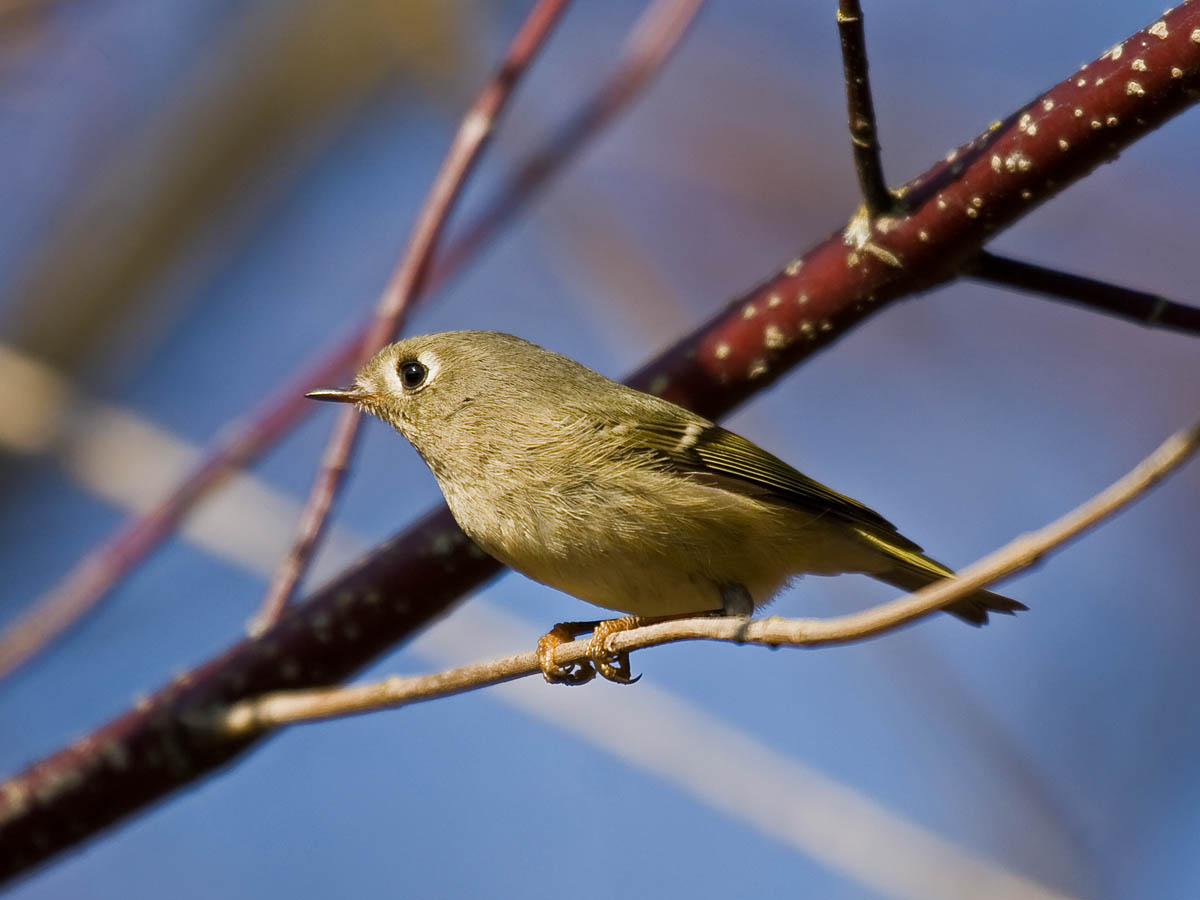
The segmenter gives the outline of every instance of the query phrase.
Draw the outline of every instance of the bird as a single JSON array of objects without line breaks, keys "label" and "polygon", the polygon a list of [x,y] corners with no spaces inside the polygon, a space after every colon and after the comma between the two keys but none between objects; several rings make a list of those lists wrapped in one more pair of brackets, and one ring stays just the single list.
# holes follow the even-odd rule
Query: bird
[{"label": "bird", "polygon": [[[595,675],[589,663],[560,666],[552,660],[555,646],[591,629],[594,668],[612,681],[631,683],[627,655],[604,658],[601,639],[616,630],[667,618],[705,614],[750,616],[799,576],[861,573],[907,592],[954,574],[873,509],[812,479],[748,439],[672,402],[618,383],[569,358],[512,335],[486,331],[452,331],[406,338],[383,348],[362,367],[350,388],[314,390],[308,398],[351,403],[389,424],[409,441],[431,470],[458,525],[483,551],[532,579],[624,616],[599,622],[558,624],[538,644],[539,665],[548,682],[582,683]],[[996,593],[980,589],[944,609],[972,626],[986,624],[990,612],[1012,614],[1028,607]]]}]

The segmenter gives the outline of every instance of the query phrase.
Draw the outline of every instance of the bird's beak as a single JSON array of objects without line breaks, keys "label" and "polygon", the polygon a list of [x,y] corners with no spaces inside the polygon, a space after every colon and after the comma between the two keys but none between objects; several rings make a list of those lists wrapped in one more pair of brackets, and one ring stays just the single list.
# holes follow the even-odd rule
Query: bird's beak
[{"label": "bird's beak", "polygon": [[373,396],[353,387],[344,389],[319,389],[306,393],[306,397],[317,400],[335,402],[358,403],[368,399]]}]

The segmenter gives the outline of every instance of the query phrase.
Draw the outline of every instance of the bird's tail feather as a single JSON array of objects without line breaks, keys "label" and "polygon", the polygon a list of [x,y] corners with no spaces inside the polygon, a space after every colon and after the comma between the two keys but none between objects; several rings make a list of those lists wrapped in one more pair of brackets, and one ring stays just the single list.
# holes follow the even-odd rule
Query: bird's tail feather
[{"label": "bird's tail feather", "polygon": [[[908,546],[895,544],[881,536],[863,531],[858,532],[894,561],[894,567],[880,572],[871,572],[872,577],[903,590],[913,592],[931,583],[954,574],[952,570]],[[987,623],[989,611],[1011,615],[1029,608],[1021,602],[986,590],[979,590],[945,608],[945,611],[972,625],[981,626]]]}]

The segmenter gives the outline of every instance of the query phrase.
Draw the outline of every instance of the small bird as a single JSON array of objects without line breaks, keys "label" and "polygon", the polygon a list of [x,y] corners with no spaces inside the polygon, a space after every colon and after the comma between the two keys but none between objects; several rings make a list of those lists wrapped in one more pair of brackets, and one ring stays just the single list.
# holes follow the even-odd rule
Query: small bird
[{"label": "small bird", "polygon": [[[749,616],[798,575],[862,573],[908,592],[953,574],[872,509],[813,480],[745,438],[675,404],[611,380],[570,359],[514,336],[495,332],[456,331],[409,338],[383,348],[362,368],[350,389],[311,391],[310,398],[354,403],[393,426],[413,445],[432,471],[459,526],[484,551],[526,576],[596,605],[634,616],[600,623],[561,623],[539,642],[539,660],[546,680],[579,684],[594,675],[591,665],[560,666],[553,662],[553,648],[594,626],[595,668],[613,681],[630,682],[627,654],[605,659],[599,649],[605,635],[652,620],[705,613]],[[1011,614],[1027,606],[983,589],[945,609],[973,626],[986,624],[989,611]]]}]

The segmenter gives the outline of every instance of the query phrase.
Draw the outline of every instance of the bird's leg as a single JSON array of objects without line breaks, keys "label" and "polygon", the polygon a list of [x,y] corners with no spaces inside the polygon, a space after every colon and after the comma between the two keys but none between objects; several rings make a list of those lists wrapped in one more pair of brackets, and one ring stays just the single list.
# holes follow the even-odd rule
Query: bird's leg
[{"label": "bird's leg", "polygon": [[722,605],[721,614],[728,616],[744,617],[749,618],[754,610],[753,599],[745,586],[739,583],[729,583],[720,586]]},{"label": "bird's leg", "polygon": [[722,608],[718,614],[729,617],[737,617],[743,619],[743,623],[739,629],[736,640],[740,641],[744,639],[745,633],[750,623],[750,618],[754,610],[754,604],[753,599],[745,586],[739,583],[730,583],[721,586]]},{"label": "bird's leg", "polygon": [[590,622],[569,622],[559,623],[539,639],[536,650],[539,666],[546,682],[553,684],[558,683],[572,685],[584,684],[593,679],[596,673],[591,663],[584,661],[563,666],[554,662],[554,652],[561,644],[571,642],[578,636],[594,630],[602,624],[599,620]]}]

